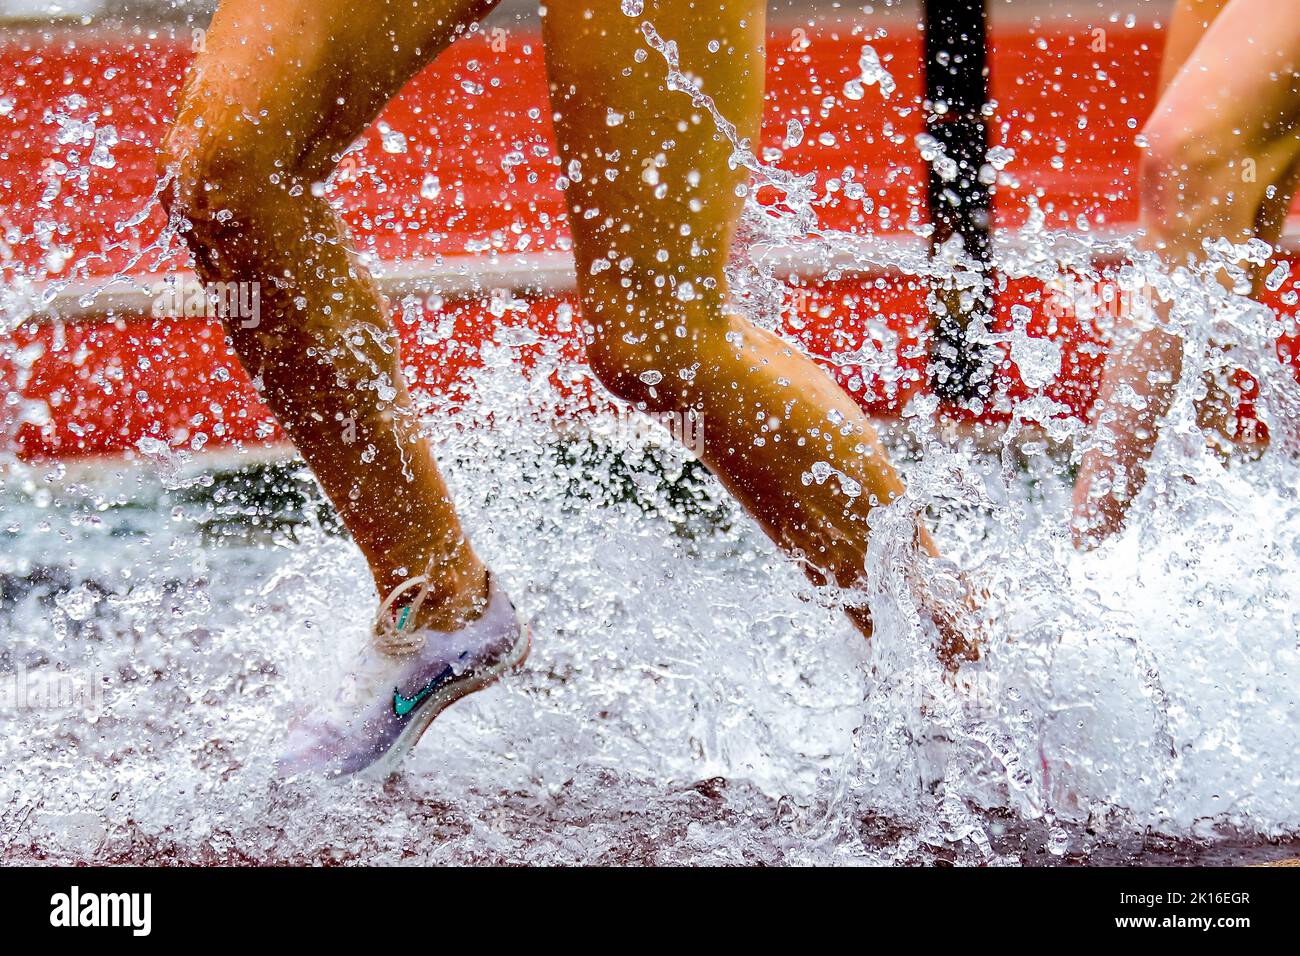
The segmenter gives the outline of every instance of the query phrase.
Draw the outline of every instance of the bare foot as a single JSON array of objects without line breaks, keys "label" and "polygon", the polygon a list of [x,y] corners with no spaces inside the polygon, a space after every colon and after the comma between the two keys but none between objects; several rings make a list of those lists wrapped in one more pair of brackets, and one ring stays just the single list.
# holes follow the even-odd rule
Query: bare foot
[{"label": "bare foot", "polygon": [[[1146,481],[1145,465],[1154,450],[1158,421],[1148,415],[1144,417],[1133,416],[1122,426],[1109,426],[1116,435],[1111,451],[1092,448],[1085,454],[1074,489],[1074,503],[1071,530],[1075,547],[1083,551],[1096,547],[1106,539],[1122,530],[1129,507]],[[1267,449],[1269,441],[1267,428],[1255,418],[1241,412],[1241,394],[1248,379],[1244,371],[1233,367],[1221,378],[1207,371],[1205,378],[1207,393],[1196,405],[1198,425],[1205,431],[1207,444],[1227,463],[1234,457],[1258,458]]]},{"label": "bare foot", "polygon": [[[965,576],[954,568],[943,590],[953,593],[939,593],[939,589],[934,588],[918,573],[912,576],[913,596],[922,612],[930,617],[937,630],[936,655],[949,673],[955,673],[964,664],[980,660],[982,643],[977,616],[984,595],[977,593]],[[847,615],[864,637],[870,639],[873,632],[873,623],[869,609],[861,606],[852,606],[845,609]],[[923,556],[920,560],[935,560]]]},{"label": "bare foot", "polygon": [[1257,387],[1245,371],[1233,366],[1216,375],[1208,370],[1205,375],[1206,396],[1196,403],[1198,425],[1207,433],[1207,442],[1226,464],[1233,458],[1239,456],[1252,460],[1259,458],[1268,448],[1269,438],[1266,426],[1251,414],[1242,412],[1242,401],[1248,389],[1253,392]]}]

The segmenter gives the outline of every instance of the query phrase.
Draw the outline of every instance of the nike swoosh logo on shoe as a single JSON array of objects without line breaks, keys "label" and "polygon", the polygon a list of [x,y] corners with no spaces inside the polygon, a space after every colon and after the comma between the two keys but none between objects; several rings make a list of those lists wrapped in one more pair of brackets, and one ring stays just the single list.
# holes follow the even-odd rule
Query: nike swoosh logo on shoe
[{"label": "nike swoosh logo on shoe", "polygon": [[412,697],[408,698],[401,694],[400,690],[394,688],[393,708],[396,716],[403,717],[407,715],[432,693],[448,678],[454,675],[454,670],[450,664],[445,669],[432,679],[416,694]]},{"label": "nike swoosh logo on shoe", "polygon": [[[453,665],[449,664],[437,675],[433,678],[416,694],[412,697],[408,698],[401,694],[398,688],[394,689],[393,706],[396,716],[403,717],[407,715],[425,699],[436,690],[449,678],[455,676]],[[470,653],[466,651],[460,654],[459,660],[464,660]]]}]

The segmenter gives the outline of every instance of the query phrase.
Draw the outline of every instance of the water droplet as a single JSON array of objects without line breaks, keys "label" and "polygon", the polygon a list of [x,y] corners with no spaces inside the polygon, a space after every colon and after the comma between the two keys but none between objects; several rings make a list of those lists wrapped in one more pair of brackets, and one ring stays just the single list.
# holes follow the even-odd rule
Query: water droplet
[{"label": "water droplet", "polygon": [[888,98],[896,88],[896,82],[881,62],[877,53],[869,44],[863,44],[859,56],[859,76],[847,82],[843,88],[844,95],[851,100],[859,100],[863,98],[866,85],[877,85],[883,98]]},{"label": "water droplet", "polygon": [[384,152],[392,154],[400,154],[407,152],[407,140],[404,134],[390,128],[386,123],[380,122],[378,127]]},{"label": "water droplet", "polygon": [[1003,170],[1014,159],[1015,155],[1014,150],[1008,147],[1002,146],[994,146],[987,151],[986,158],[988,163],[998,170]]}]

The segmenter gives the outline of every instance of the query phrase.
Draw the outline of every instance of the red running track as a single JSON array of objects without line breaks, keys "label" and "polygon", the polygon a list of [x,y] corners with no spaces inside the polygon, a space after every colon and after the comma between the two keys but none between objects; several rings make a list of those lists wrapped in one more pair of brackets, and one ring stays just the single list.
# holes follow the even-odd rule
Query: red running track
[{"label": "red running track", "polygon": [[[156,182],[154,150],[170,118],[190,53],[184,43],[87,31],[12,37],[0,47],[0,274],[13,295],[31,284],[183,269],[180,249],[154,249],[164,219],[148,202]],[[564,250],[567,233],[554,160],[540,44],[532,35],[464,39],[407,86],[339,171],[335,193],[358,245],[385,261]],[[0,349],[0,447],[30,460],[126,452],[148,437],[188,448],[275,439],[278,433],[212,321],[104,316],[92,321],[20,321]],[[992,49],[993,141],[1016,152],[996,197],[996,225],[1009,228],[1023,223],[1031,197],[1045,211],[1049,228],[1120,228],[1136,218],[1134,137],[1152,106],[1162,35],[1152,27],[1106,24],[1106,50],[1098,53],[1092,26],[1081,23],[995,30]],[[791,118],[805,124],[804,141],[779,156],[784,169],[815,173],[822,188],[851,168],[869,203],[832,193],[818,208],[823,226],[868,235],[899,234],[924,217],[924,168],[913,141],[922,128],[919,36],[913,27],[894,27],[881,39],[870,25],[771,35],[763,146],[778,149]],[[926,314],[923,287],[900,276],[814,284],[785,328],[819,357],[870,345],[869,319],[898,333],[900,379],[880,382],[856,366],[827,365],[874,415],[892,416],[923,384]],[[508,325],[527,324],[580,355],[577,326],[561,333],[555,320],[562,296],[533,297],[531,309],[496,317],[480,299],[446,303],[458,319],[452,340],[421,341],[422,321],[398,321],[411,376],[421,389],[452,391],[480,362],[480,345]],[[1005,419],[1010,401],[1041,393],[1081,415],[1091,406],[1102,352],[1092,323],[1046,316],[1039,307],[1029,332],[1061,341],[1066,357],[1059,379],[1036,391],[1027,390],[1009,361],[998,370],[998,396],[981,417]],[[872,87],[856,102],[840,95],[869,39],[899,86],[887,101]],[[998,320],[1005,325],[1013,304],[1036,304],[1037,284],[1011,281],[998,297]],[[384,128],[406,139],[401,153],[383,149]],[[1282,356],[1293,361],[1299,340],[1286,336]],[[1295,318],[1274,301],[1291,334]],[[44,403],[49,415],[21,412]],[[1277,295],[1295,290],[1295,275]]]}]

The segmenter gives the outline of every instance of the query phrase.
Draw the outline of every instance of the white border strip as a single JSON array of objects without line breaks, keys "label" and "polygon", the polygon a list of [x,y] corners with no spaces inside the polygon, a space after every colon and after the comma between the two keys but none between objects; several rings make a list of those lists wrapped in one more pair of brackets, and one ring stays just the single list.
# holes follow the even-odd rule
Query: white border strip
[{"label": "white border strip", "polygon": [[[382,263],[375,268],[375,279],[382,293],[394,302],[411,295],[441,295],[450,299],[464,299],[500,289],[517,294],[572,294],[577,288],[572,257],[562,252],[514,256],[472,255]],[[170,288],[169,282],[196,282],[194,274],[187,271],[170,275],[148,274],[128,279],[106,279],[35,285],[26,290],[32,319],[41,323],[102,321],[107,317],[151,317],[154,303]],[[832,255],[802,247],[766,249],[761,255],[784,277],[814,282],[834,272],[837,277],[856,275],[876,276],[899,271],[899,264],[922,261],[928,244],[921,236],[893,235],[886,237],[855,237],[855,252]],[[1031,243],[1014,234],[995,238],[996,255],[1012,255],[1029,250]],[[1110,246],[1135,237],[1131,228],[1086,233],[1087,240]],[[1279,247],[1286,253],[1300,252],[1300,216],[1290,219]],[[1103,250],[1097,261],[1114,261],[1118,256]],[[54,291],[48,302],[40,303],[50,289]],[[1036,238],[1032,245],[1041,246],[1045,240]],[[1083,238],[1079,233],[1067,232],[1071,238]]]}]

